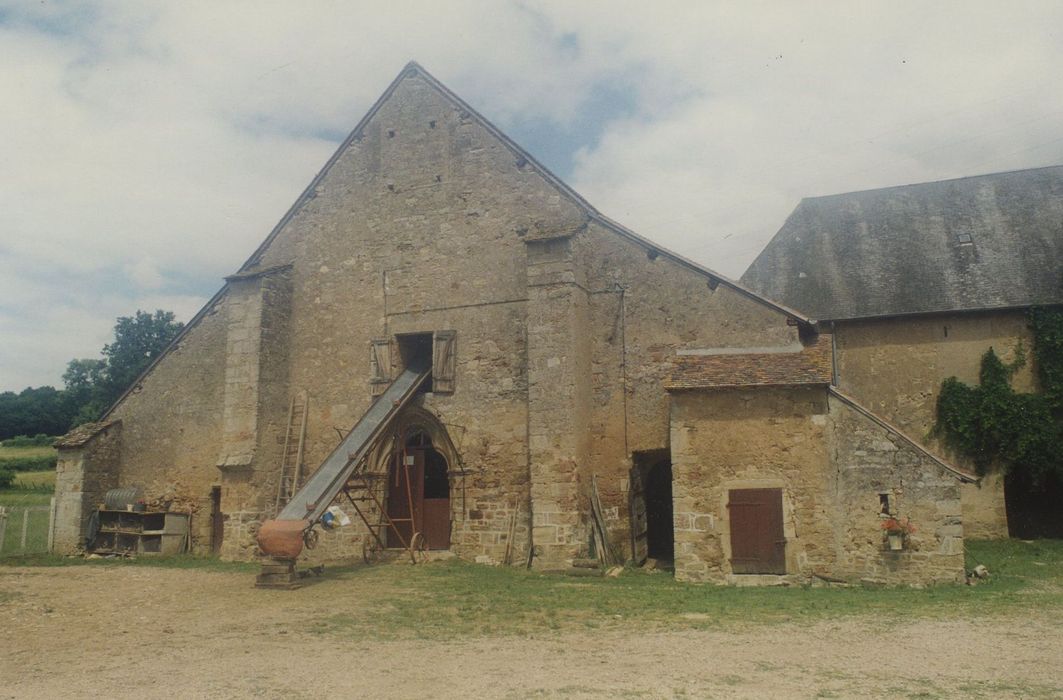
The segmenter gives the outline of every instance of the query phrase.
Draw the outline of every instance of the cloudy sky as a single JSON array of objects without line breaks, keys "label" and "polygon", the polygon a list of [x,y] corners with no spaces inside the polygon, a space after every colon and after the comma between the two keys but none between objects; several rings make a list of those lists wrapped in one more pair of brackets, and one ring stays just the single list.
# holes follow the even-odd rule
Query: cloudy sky
[{"label": "cloudy sky", "polygon": [[58,384],[68,359],[98,356],[118,316],[164,307],[187,321],[254,249],[336,147],[408,60],[416,60],[614,219],[729,276],[738,277],[802,197],[1036,166],[1063,163],[1063,2],[909,2],[771,3],[523,1],[371,2],[68,2],[0,2],[0,391]]}]

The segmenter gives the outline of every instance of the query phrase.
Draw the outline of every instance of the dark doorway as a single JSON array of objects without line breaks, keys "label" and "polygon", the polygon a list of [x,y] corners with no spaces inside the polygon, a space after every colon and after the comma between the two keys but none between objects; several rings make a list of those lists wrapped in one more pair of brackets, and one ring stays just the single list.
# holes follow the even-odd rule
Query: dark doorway
[{"label": "dark doorway", "polygon": [[1005,500],[1009,533],[1011,537],[1020,539],[1063,538],[1063,517],[1060,510],[1060,505],[1063,501],[1063,480],[1052,475],[1048,475],[1036,482],[1015,470],[1005,477]]},{"label": "dark doorway", "polygon": [[666,449],[633,452],[629,484],[629,498],[632,556],[634,562],[639,566],[649,557],[664,563],[665,568],[674,560],[674,535],[672,489],[672,473],[670,451]]},{"label": "dark doorway", "polygon": [[218,554],[221,550],[224,534],[224,516],[221,510],[221,495],[222,491],[220,486],[214,486],[211,490],[211,553]]},{"label": "dark doorway", "polygon": [[[397,343],[403,367],[407,368],[413,366],[429,369],[432,365],[433,353],[433,333],[417,333],[415,334],[401,334],[397,336]],[[418,389],[418,393],[426,393],[433,391],[431,374]]]},{"label": "dark doorway", "polygon": [[730,491],[728,506],[730,529],[732,571],[736,574],[785,574],[785,542],[783,526],[782,499],[782,489],[757,489],[738,489]]},{"label": "dark doorway", "polygon": [[674,558],[674,534],[672,484],[672,468],[669,456],[658,460],[647,469],[644,476],[644,487],[646,506],[646,526],[647,552],[649,557],[666,562],[672,562]]},{"label": "dark doorway", "polygon": [[387,508],[389,517],[396,523],[394,527],[387,530],[388,547],[401,547],[408,543],[413,532],[420,532],[424,537],[428,549],[443,550],[450,548],[450,486],[447,461],[443,455],[433,447],[430,438],[425,432],[417,430],[407,438],[404,449],[393,458],[389,475]]}]

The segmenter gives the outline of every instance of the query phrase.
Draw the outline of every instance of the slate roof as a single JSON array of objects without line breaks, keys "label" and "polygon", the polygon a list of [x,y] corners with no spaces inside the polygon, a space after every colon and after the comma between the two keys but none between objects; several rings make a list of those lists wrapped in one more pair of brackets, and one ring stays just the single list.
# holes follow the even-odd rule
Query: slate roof
[{"label": "slate roof", "polygon": [[858,318],[944,311],[1006,308],[1063,303],[1063,166],[1048,167],[804,199],[741,278],[744,285],[819,320]]},{"label": "slate roof", "polygon": [[93,438],[110,427],[121,422],[117,420],[106,420],[98,422],[82,424],[59,438],[52,445],[57,448],[75,448],[84,446]]},{"label": "slate roof", "polygon": [[678,355],[675,359],[675,366],[671,377],[664,382],[665,389],[674,390],[809,385],[829,385],[832,380],[831,344],[828,336],[821,335],[817,341],[796,352],[751,353],[735,354]]}]

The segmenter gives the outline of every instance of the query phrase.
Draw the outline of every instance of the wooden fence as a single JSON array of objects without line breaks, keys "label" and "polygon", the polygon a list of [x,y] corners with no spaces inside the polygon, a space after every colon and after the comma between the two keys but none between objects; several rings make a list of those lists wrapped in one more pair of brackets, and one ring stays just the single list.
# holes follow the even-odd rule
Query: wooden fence
[{"label": "wooden fence", "polygon": [[48,552],[51,548],[53,508],[49,506],[0,506],[0,556]]}]

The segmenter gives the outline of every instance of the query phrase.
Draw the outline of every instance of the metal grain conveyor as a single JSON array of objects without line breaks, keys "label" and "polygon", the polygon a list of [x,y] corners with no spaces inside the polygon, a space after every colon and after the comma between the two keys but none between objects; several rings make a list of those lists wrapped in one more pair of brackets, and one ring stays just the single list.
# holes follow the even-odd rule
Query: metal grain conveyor
[{"label": "metal grain conveyor", "polygon": [[[292,570],[292,565],[303,549],[304,539],[313,535],[312,529],[343,489],[348,480],[385,433],[390,423],[415,396],[418,389],[431,373],[431,366],[411,365],[400,374],[377,399],[342,441],[301,488],[291,498],[275,519],[265,521],[260,527],[257,538],[258,544],[263,553],[283,562],[284,570],[273,572],[288,578]],[[270,585],[262,580],[267,577],[267,565],[263,565],[263,575],[259,577],[259,585]]]}]

